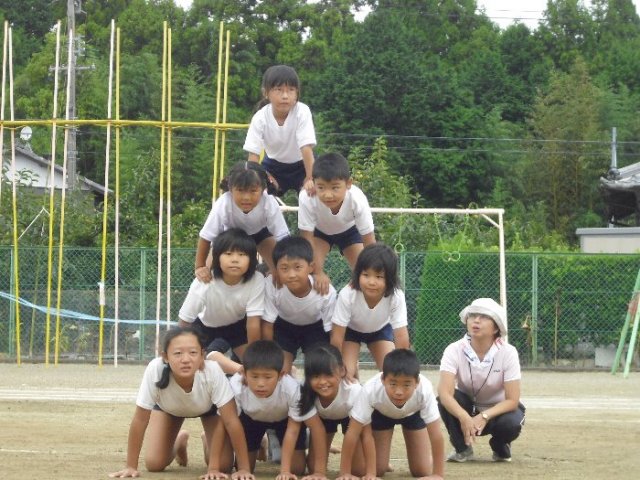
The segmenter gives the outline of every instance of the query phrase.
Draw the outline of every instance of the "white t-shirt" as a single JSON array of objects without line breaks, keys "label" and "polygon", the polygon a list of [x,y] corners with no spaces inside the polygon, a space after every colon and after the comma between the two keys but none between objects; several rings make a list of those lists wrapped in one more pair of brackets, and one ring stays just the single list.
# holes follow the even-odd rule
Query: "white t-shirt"
[{"label": "white t-shirt", "polygon": [[389,322],[394,330],[408,325],[406,305],[404,292],[397,288],[393,294],[387,297],[383,297],[373,309],[369,308],[362,292],[347,284],[339,293],[332,321],[335,325],[346,327],[361,333],[372,333],[381,329]]},{"label": "white t-shirt", "polygon": [[314,407],[304,416],[299,415],[300,384],[294,378],[289,375],[285,375],[279,380],[273,393],[268,398],[260,398],[255,396],[248,386],[243,384],[242,375],[238,373],[230,378],[231,389],[232,389],[237,403],[238,413],[243,412],[255,421],[268,422],[277,422],[289,417],[295,421],[302,422],[307,420],[317,413]]},{"label": "white t-shirt", "polygon": [[313,277],[309,276],[312,288],[306,296],[301,298],[296,296],[285,286],[278,288],[274,285],[271,277],[265,278],[265,311],[262,319],[273,324],[278,316],[290,323],[301,326],[310,325],[322,319],[325,331],[330,331],[332,318],[335,306],[337,295],[335,288],[330,284],[329,291],[326,295],[321,295],[313,288],[314,282]]},{"label": "white t-shirt", "polygon": [[231,285],[226,284],[222,278],[214,278],[208,283],[204,283],[196,278],[192,283],[178,315],[181,320],[191,323],[198,317],[206,327],[220,327],[236,323],[244,317],[262,316],[264,312],[264,276],[259,273],[254,273],[253,277],[247,281]]},{"label": "white t-shirt", "polygon": [[198,235],[202,238],[211,242],[221,233],[231,228],[240,228],[250,235],[256,234],[266,227],[277,241],[289,235],[289,231],[286,222],[276,199],[272,196],[267,194],[265,189],[258,205],[246,214],[234,203],[231,192],[225,192],[215,202],[202,229]]},{"label": "white t-shirt", "polygon": [[330,405],[326,407],[322,406],[319,398],[316,398],[315,402],[315,406],[320,417],[324,419],[333,420],[340,420],[350,416],[353,407],[357,400],[360,396],[362,391],[362,385],[358,383],[350,383],[343,379],[340,383],[337,395]]},{"label": "white t-shirt", "polygon": [[278,125],[273,113],[272,104],[267,104],[255,113],[250,123],[243,148],[244,150],[257,155],[264,149],[268,157],[282,163],[294,163],[302,160],[301,148],[308,145],[313,147],[317,144],[311,111],[307,105],[298,101],[288,114],[283,125]]},{"label": "white t-shirt", "polygon": [[456,376],[456,385],[458,389],[472,398],[476,396],[476,405],[480,411],[485,410],[505,399],[504,383],[521,379],[521,372],[518,353],[515,347],[500,340],[496,343],[498,349],[491,364],[472,365],[467,359],[464,352],[465,344],[469,344],[465,337],[447,346],[441,359],[440,370],[452,373]]},{"label": "white t-shirt", "polygon": [[362,393],[356,401],[352,410],[351,417],[365,425],[371,423],[371,417],[374,410],[392,419],[403,419],[418,411],[426,424],[430,424],[440,418],[437,402],[431,383],[424,375],[420,374],[417,387],[410,399],[400,408],[394,405],[389,398],[382,382],[382,373],[378,373],[364,384]]},{"label": "white t-shirt", "polygon": [[167,388],[159,389],[155,384],[161,378],[165,363],[161,357],[157,357],[149,363],[144,373],[136,401],[136,405],[147,410],[152,410],[156,404],[165,412],[178,417],[197,417],[210,411],[213,405],[220,408],[234,398],[228,380],[216,361],[205,360],[204,369],[196,371],[193,386],[191,392],[185,392],[176,382],[172,374]]},{"label": "white t-shirt", "polygon": [[352,185],[348,190],[337,214],[333,214],[330,208],[320,201],[318,195],[310,197],[304,188],[299,194],[298,226],[300,230],[313,232],[315,228],[327,235],[333,235],[341,233],[349,229],[355,225],[360,235],[365,235],[374,231],[374,225],[371,210],[366,196],[357,186]]}]

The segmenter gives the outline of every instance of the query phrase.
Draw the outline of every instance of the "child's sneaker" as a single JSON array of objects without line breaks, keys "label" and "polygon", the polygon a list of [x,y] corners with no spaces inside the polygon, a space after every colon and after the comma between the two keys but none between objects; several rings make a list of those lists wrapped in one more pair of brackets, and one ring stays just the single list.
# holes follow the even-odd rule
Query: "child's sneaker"
[{"label": "child's sneaker", "polygon": [[447,457],[447,461],[452,462],[462,463],[468,460],[473,460],[474,454],[472,447],[467,447],[464,451],[460,452],[456,452],[455,450]]},{"label": "child's sneaker", "polygon": [[281,446],[277,436],[275,430],[271,429],[267,429],[266,434],[268,440],[268,444],[267,457],[268,461],[275,463],[280,463],[281,459]]}]

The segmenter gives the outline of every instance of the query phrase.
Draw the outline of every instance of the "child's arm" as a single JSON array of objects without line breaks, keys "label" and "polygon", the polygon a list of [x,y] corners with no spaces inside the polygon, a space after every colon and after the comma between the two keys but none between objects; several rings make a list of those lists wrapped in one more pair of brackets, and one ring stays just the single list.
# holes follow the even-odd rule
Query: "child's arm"
[{"label": "child's arm", "polygon": [[440,424],[440,420],[437,420],[426,425],[427,427],[432,453],[433,470],[431,475],[426,477],[422,477],[418,480],[435,480],[439,479],[440,480],[444,478],[444,440]]},{"label": "child's arm", "polygon": [[225,374],[232,375],[236,373],[242,373],[243,369],[242,365],[232,360],[221,352],[213,351],[208,354],[206,358],[209,360],[213,360],[217,362]]},{"label": "child's arm", "polygon": [[325,428],[318,414],[316,414],[304,422],[309,429],[311,437],[311,444],[313,448],[314,456],[314,461],[313,463],[314,471],[302,479],[307,480],[326,479],[328,454],[327,451],[327,437]]},{"label": "child's arm", "polygon": [[261,339],[264,340],[273,340],[274,336],[273,335],[274,324],[270,322],[263,320],[261,322]]},{"label": "child's arm", "polygon": [[[234,478],[238,476],[245,479],[254,477],[250,472],[251,470],[247,445],[244,430],[237,414],[236,403],[232,399],[219,409],[219,414],[223,422],[230,439],[235,455],[237,466],[237,471]],[[212,442],[210,460],[214,450],[218,450],[218,456],[221,443]]]},{"label": "child's arm", "polygon": [[210,248],[211,243],[203,238],[199,237],[197,247],[195,263],[195,276],[201,281],[205,283],[210,282],[212,278],[210,269],[207,265],[207,258],[209,254]]},{"label": "child's arm", "polygon": [[127,453],[126,468],[117,472],[109,474],[109,477],[114,478],[137,477],[140,475],[138,469],[138,463],[145,432],[149,422],[151,411],[137,406],[129,428]]},{"label": "child's arm", "polygon": [[401,348],[406,349],[410,349],[410,342],[409,335],[407,327],[401,327],[394,330],[394,340],[395,348],[397,349]]},{"label": "child's arm", "polygon": [[361,437],[363,447],[363,451],[365,459],[365,465],[366,471],[363,480],[368,480],[377,478],[376,475],[376,452],[375,443],[373,438],[371,424],[365,425],[362,430]]},{"label": "child's arm", "polygon": [[342,326],[332,323],[330,335],[330,343],[334,346],[342,353],[342,349],[346,330],[346,327]]},{"label": "child's arm", "polygon": [[259,163],[260,161],[260,156],[257,154],[249,152],[248,155],[248,161],[254,162],[255,163]]},{"label": "child's arm", "polygon": [[246,321],[247,335],[247,343],[250,344],[257,340],[261,340],[261,321],[262,321],[260,316],[248,316]]},{"label": "child's arm", "polygon": [[281,448],[281,464],[280,473],[277,475],[276,480],[295,480],[298,478],[291,471],[292,461],[296,443],[300,430],[301,424],[289,417]]},{"label": "child's arm", "polygon": [[363,246],[365,246],[365,247],[370,244],[376,243],[375,234],[373,231],[367,234],[363,235],[362,234]]},{"label": "child's arm", "polygon": [[[353,480],[357,478],[352,475],[352,460],[358,440],[363,432],[364,425],[351,417],[349,421],[349,425],[343,440],[340,467],[340,473],[336,480]],[[372,442],[370,446],[372,448],[373,456],[373,473],[375,477],[375,447]],[[369,459],[367,459],[367,475],[370,471],[369,466]],[[363,448],[366,453],[367,446],[364,442],[364,437],[363,439]]]},{"label": "child's arm", "polygon": [[301,148],[301,153],[305,170],[305,178],[303,183],[303,187],[307,192],[309,196],[315,195],[315,187],[312,174],[314,160],[313,151],[312,145],[306,145]]}]

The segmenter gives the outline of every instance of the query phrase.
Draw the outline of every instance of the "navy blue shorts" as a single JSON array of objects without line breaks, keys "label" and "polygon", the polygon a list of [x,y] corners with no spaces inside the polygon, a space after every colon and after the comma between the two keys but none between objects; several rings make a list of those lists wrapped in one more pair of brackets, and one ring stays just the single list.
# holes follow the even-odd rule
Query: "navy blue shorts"
[{"label": "navy blue shorts", "polygon": [[153,408],[153,410],[162,411],[173,418],[198,418],[207,417],[215,415],[217,415],[218,410],[216,405],[212,405],[211,409],[208,411],[200,415],[193,417],[179,417],[164,411],[159,405],[155,404]]},{"label": "navy blue shorts", "polygon": [[393,419],[382,414],[375,409],[372,414],[372,430],[386,430],[393,429],[395,425],[401,425],[404,429],[411,430],[419,430],[425,428],[426,424],[420,415],[419,411],[409,416],[398,419]]},{"label": "navy blue shorts", "polygon": [[272,233],[266,228],[268,227],[264,227],[263,229],[258,232],[254,234],[250,235],[253,239],[256,245],[258,245],[264,240],[270,237],[273,237]]},{"label": "navy blue shorts", "polygon": [[205,326],[199,318],[196,318],[192,324],[193,328],[200,332],[204,338],[206,347],[206,353],[213,351],[221,351],[220,347],[223,343],[218,339],[223,339],[233,348],[247,344],[246,317],[233,324],[220,327],[211,327]]},{"label": "navy blue shorts", "polygon": [[306,173],[303,160],[300,160],[294,163],[283,163],[269,157],[265,154],[261,163],[264,168],[278,183],[278,189],[277,194],[282,195],[289,190],[294,190],[297,194],[303,186]]},{"label": "navy blue shorts", "polygon": [[326,433],[331,434],[336,434],[338,425],[341,425],[341,430],[344,435],[347,430],[349,422],[349,418],[348,416],[344,418],[336,420],[330,419],[325,419],[321,417],[321,420],[325,427]]},{"label": "navy blue shorts", "polygon": [[318,344],[328,344],[330,341],[330,334],[324,331],[323,321],[319,320],[313,324],[301,326],[293,324],[285,320],[278,316],[274,323],[274,339],[284,351],[291,353],[295,359],[298,349],[302,349],[304,353],[309,348]]},{"label": "navy blue shorts", "polygon": [[[259,449],[262,439],[267,429],[274,429],[281,446],[283,441],[284,436],[288,422],[288,417],[278,422],[262,422],[254,420],[243,412],[239,415],[245,434],[249,453]],[[305,450],[306,440],[306,427],[302,424],[300,430],[295,446],[295,450]]]},{"label": "navy blue shorts", "polygon": [[314,236],[319,238],[328,243],[330,248],[334,245],[337,245],[341,252],[351,245],[359,243],[362,244],[363,240],[355,225],[345,231],[337,234],[329,235],[317,229],[314,229]]},{"label": "navy blue shorts", "polygon": [[381,329],[375,332],[365,333],[357,331],[347,327],[345,333],[344,341],[369,344],[370,343],[384,340],[394,342],[393,328],[389,322]]}]

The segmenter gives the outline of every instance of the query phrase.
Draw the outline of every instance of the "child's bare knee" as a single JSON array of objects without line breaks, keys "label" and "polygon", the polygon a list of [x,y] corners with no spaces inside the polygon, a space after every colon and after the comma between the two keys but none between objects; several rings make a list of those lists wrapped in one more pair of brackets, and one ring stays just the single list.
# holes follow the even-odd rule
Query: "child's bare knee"
[{"label": "child's bare knee", "polygon": [[151,457],[153,458],[146,458],[145,460],[145,464],[147,471],[152,472],[160,472],[164,470],[166,468],[167,464],[166,462],[160,461],[160,459],[155,458]]}]

